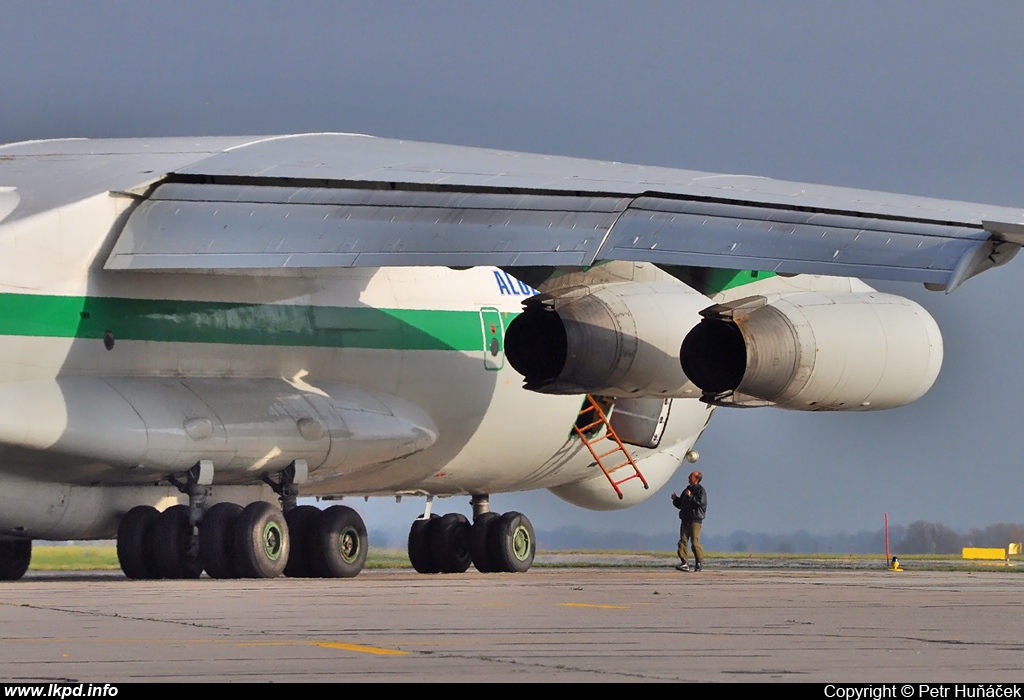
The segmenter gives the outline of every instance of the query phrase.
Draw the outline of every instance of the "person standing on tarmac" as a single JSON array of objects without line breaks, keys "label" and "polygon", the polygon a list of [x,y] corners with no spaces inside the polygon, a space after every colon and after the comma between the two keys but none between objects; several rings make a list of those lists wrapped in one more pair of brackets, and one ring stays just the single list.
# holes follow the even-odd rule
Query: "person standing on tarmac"
[{"label": "person standing on tarmac", "polygon": [[692,547],[695,560],[694,570],[700,572],[703,568],[704,552],[699,540],[702,523],[705,517],[707,504],[707,497],[705,489],[701,486],[702,474],[698,471],[694,471],[688,476],[689,485],[680,497],[672,493],[672,503],[679,510],[680,526],[680,537],[677,550],[681,563],[674,568],[680,571],[689,571],[688,561],[688,541]]}]

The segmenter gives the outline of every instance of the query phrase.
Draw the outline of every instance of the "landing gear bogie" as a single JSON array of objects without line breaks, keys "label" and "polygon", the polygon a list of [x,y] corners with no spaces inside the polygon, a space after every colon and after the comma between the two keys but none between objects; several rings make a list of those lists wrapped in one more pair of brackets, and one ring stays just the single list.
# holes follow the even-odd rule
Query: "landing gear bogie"
[{"label": "landing gear bogie", "polygon": [[500,571],[511,573],[521,573],[526,571],[532,566],[536,548],[535,534],[531,522],[522,514],[511,510],[490,523],[488,535],[488,552],[492,564],[498,567]]},{"label": "landing gear bogie", "polygon": [[279,576],[347,578],[357,576],[364,567],[368,551],[367,529],[359,513],[346,506],[333,506],[323,511],[313,506],[297,506],[286,515],[274,505],[260,501],[244,507],[230,502],[217,503],[201,514],[195,538],[189,511],[185,505],[175,505],[161,513],[151,506],[137,506],[124,515],[119,526],[117,548],[120,563],[127,577],[142,579],[175,578],[198,578],[204,569],[211,578],[271,578]]},{"label": "landing gear bogie", "polygon": [[235,526],[243,508],[238,504],[227,502],[214,504],[204,515],[199,532],[200,556],[204,569],[211,578],[228,579],[238,577],[235,561]]},{"label": "landing gear bogie", "polygon": [[9,541],[0,541],[0,581],[12,581],[20,579],[26,572],[30,563],[32,551],[32,540],[11,540]]},{"label": "landing gear bogie", "polygon": [[168,508],[160,514],[151,524],[147,539],[151,553],[154,572],[157,577],[173,579],[199,579],[204,567],[198,556],[194,556],[190,550],[192,541],[192,527],[189,519],[187,506],[176,505]]},{"label": "landing gear bogie", "polygon": [[526,516],[516,511],[500,514],[486,510],[487,496],[475,496],[473,503],[476,512],[478,504],[482,506],[476,514],[472,524],[462,514],[431,515],[429,519],[420,518],[413,522],[409,535],[408,546],[409,557],[414,569],[420,573],[463,573],[472,565],[481,573],[518,573],[527,571],[532,565],[536,551],[536,538],[532,525]]},{"label": "landing gear bogie", "polygon": [[141,505],[133,508],[122,516],[118,529],[116,551],[122,570],[129,579],[151,579],[157,576],[149,545],[149,534],[160,513],[153,506]]},{"label": "landing gear bogie", "polygon": [[488,537],[491,522],[499,517],[499,513],[487,512],[476,517],[472,525],[470,543],[471,559],[474,567],[481,573],[494,573],[501,570],[493,562],[489,552]]},{"label": "landing gear bogie", "polygon": [[259,501],[250,504],[242,510],[235,525],[234,560],[238,574],[245,578],[275,578],[283,573],[288,560],[289,546],[288,528],[283,512],[269,503]]},{"label": "landing gear bogie", "polygon": [[470,543],[471,527],[466,517],[460,514],[451,513],[440,517],[430,526],[429,537],[429,546],[431,558],[440,573],[462,573],[469,569],[471,562]]},{"label": "landing gear bogie", "polygon": [[440,573],[440,568],[433,558],[430,543],[430,534],[433,524],[439,517],[435,514],[431,514],[428,519],[421,518],[414,521],[411,527],[408,539],[408,553],[412,566],[418,573],[425,574]]},{"label": "landing gear bogie", "polygon": [[312,577],[317,575],[314,570],[313,560],[316,554],[320,518],[322,511],[312,505],[297,506],[285,514],[289,531],[291,546],[288,562],[283,573],[288,577],[305,578]]},{"label": "landing gear bogie", "polygon": [[346,506],[336,505],[321,511],[315,532],[310,560],[313,571],[317,576],[333,578],[350,578],[356,576],[362,569],[366,560],[368,545],[367,531],[361,518],[355,510]]}]

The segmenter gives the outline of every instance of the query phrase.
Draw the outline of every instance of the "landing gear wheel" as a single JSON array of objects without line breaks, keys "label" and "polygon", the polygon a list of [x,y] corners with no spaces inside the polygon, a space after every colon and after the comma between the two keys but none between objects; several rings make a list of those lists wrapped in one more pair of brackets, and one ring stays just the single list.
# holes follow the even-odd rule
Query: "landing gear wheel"
[{"label": "landing gear wheel", "polygon": [[434,561],[430,549],[430,534],[433,526],[439,517],[435,514],[431,514],[430,519],[417,519],[412,524],[408,540],[408,555],[414,569],[421,574],[439,573],[440,569]]},{"label": "landing gear wheel", "polygon": [[32,540],[13,540],[11,541],[0,541],[0,580],[11,581],[20,579],[28,569],[31,558]]},{"label": "landing gear wheel", "polygon": [[235,526],[243,508],[236,503],[222,502],[214,505],[206,511],[200,525],[199,539],[200,543],[200,555],[203,567],[211,578],[225,579],[238,577],[234,560]]},{"label": "landing gear wheel", "polygon": [[283,513],[277,508],[266,502],[258,501],[247,505],[239,515],[235,530],[235,562],[239,575],[244,578],[273,578],[281,575],[287,563],[289,551],[289,539],[286,521]]},{"label": "landing gear wheel", "polygon": [[466,517],[460,514],[450,513],[439,518],[431,527],[429,535],[429,546],[431,557],[440,573],[463,573],[468,569],[471,563],[470,544],[471,527]]},{"label": "landing gear wheel", "polygon": [[141,505],[131,509],[121,517],[118,529],[116,549],[119,562],[125,575],[133,579],[156,579],[157,573],[149,557],[148,544],[148,535],[151,527],[160,514],[153,506]]},{"label": "landing gear wheel", "polygon": [[470,536],[470,552],[473,565],[480,573],[491,573],[501,570],[495,566],[489,553],[488,540],[488,535],[492,523],[500,516],[493,512],[485,512],[476,517],[472,525]]},{"label": "landing gear wheel", "polygon": [[316,576],[313,564],[316,554],[315,550],[321,514],[321,510],[314,506],[304,505],[295,507],[285,514],[290,540],[290,550],[287,564],[284,570],[285,576],[304,578]]},{"label": "landing gear wheel", "polygon": [[356,511],[346,506],[336,505],[325,509],[321,514],[314,541],[317,545],[310,559],[314,572],[320,577],[341,578],[355,577],[364,567],[368,549],[368,541],[366,529],[362,519]]},{"label": "landing gear wheel", "polygon": [[534,531],[530,522],[523,514],[513,511],[504,514],[491,524],[488,538],[489,550],[494,565],[504,572],[519,573],[527,571],[533,563],[536,545]]},{"label": "landing gear wheel", "polygon": [[203,568],[200,558],[190,555],[191,539],[192,532],[188,514],[188,507],[183,505],[174,505],[159,514],[151,526],[149,538],[153,558],[154,572],[159,577],[173,579],[196,579],[201,575]]}]

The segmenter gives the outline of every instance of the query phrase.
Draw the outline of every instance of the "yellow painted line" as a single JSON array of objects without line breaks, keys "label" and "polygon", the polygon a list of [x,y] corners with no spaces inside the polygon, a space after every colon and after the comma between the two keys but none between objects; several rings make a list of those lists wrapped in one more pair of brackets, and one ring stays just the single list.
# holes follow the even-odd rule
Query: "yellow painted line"
[{"label": "yellow painted line", "polygon": [[[360,652],[365,654],[402,655],[411,653],[393,649],[383,649],[379,647],[367,647],[356,644],[346,644],[339,642],[307,642],[299,640],[244,642],[233,640],[171,640],[163,639],[107,639],[89,640],[94,644],[103,644],[160,645],[172,647],[191,646],[206,644],[227,647],[291,647],[311,645],[315,647],[323,647],[348,651]],[[20,644],[30,643],[43,644],[67,644],[82,641],[75,638],[62,639],[50,637],[38,638],[11,638],[0,639],[0,647],[13,643]]]},{"label": "yellow painted line", "polygon": [[629,608],[625,606],[612,605],[596,604],[574,603],[563,603],[560,605],[567,607],[595,608],[600,609],[605,609],[624,610]]},{"label": "yellow painted line", "polygon": [[352,644],[329,642],[314,642],[313,646],[372,654],[381,655],[405,655],[409,653],[405,651]]}]

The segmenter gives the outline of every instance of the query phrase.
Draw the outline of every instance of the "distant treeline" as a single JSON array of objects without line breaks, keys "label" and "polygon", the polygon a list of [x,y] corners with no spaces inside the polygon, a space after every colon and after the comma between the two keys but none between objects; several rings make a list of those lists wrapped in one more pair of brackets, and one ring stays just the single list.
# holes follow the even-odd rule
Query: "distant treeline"
[{"label": "distant treeline", "polygon": [[900,552],[911,554],[924,553],[960,553],[963,547],[1005,547],[1012,542],[1021,543],[1024,539],[1024,524],[1001,523],[990,525],[983,529],[974,528],[964,534],[958,533],[940,523],[930,523],[923,521],[917,521],[908,526],[898,545]]},{"label": "distant treeline", "polygon": [[[738,531],[723,535],[706,528],[700,539],[707,550],[721,552],[788,553],[885,554],[885,529],[826,535],[818,535],[803,531],[784,534],[772,534]],[[1024,542],[1024,524],[999,523],[959,533],[941,523],[917,521],[907,526],[890,526],[890,547],[893,554],[960,554],[962,547],[1006,547],[1009,542]],[[537,537],[540,549],[553,550],[577,549],[588,550],[675,551],[678,534],[671,531],[648,534],[620,531],[602,533],[570,526],[551,531],[537,531]],[[370,546],[402,548],[406,545],[405,534],[376,530],[370,532]]]},{"label": "distant treeline", "polygon": [[[783,535],[767,535],[740,531],[721,538],[708,537],[708,548],[720,551],[795,553],[843,553],[866,554],[885,552],[885,531],[881,528],[876,531],[861,531],[855,534],[839,533],[827,536],[813,535],[804,531]],[[1024,541],[1024,524],[998,523],[981,529],[973,528],[966,532],[958,532],[941,523],[917,521],[907,526],[891,526],[889,534],[890,547],[892,554],[959,554],[963,547],[1006,547],[1010,542]]]}]

